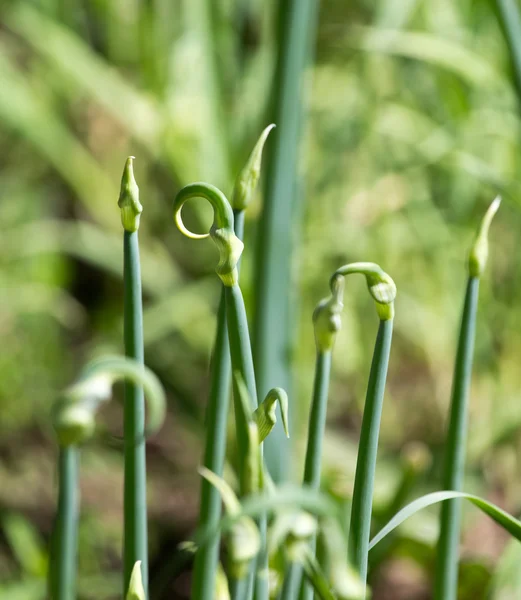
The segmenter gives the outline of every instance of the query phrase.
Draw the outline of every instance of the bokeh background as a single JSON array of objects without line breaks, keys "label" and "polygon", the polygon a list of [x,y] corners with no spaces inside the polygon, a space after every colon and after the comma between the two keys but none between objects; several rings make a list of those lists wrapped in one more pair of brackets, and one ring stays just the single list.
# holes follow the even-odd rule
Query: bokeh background
[{"label": "bokeh background", "polygon": [[[199,460],[219,283],[214,274],[215,252],[213,245],[188,241],[174,229],[170,206],[178,187],[195,180],[209,181],[228,191],[262,128],[271,121],[282,35],[277,23],[288,6],[283,0],[13,0],[0,8],[0,596],[8,600],[44,599],[48,544],[55,507],[55,446],[48,416],[53,401],[93,353],[122,351],[122,243],[117,198],[123,162],[132,153],[144,208],[141,229],[146,361],[160,376],[168,392],[169,410],[166,426],[148,445],[152,598],[188,598],[189,568],[178,569],[175,547],[192,532],[197,514]],[[409,498],[437,489],[459,317],[464,292],[466,253],[481,215],[497,192],[505,201],[491,229],[491,256],[481,291],[472,392],[466,490],[482,494],[515,514],[521,510],[520,444],[521,412],[521,265],[519,260],[521,140],[519,103],[508,45],[493,0],[321,0],[301,91],[305,111],[297,172],[299,213],[292,235],[296,245],[288,288],[291,300],[293,462],[289,476],[298,481],[313,374],[314,349],[311,315],[316,302],[327,293],[328,275],[341,264],[355,260],[378,261],[398,285],[395,334],[382,427],[375,504],[375,528]],[[377,319],[361,278],[347,286],[342,330],[335,346],[323,482],[337,494],[349,497],[365,390]],[[122,450],[104,435],[86,446],[82,460],[82,518],[80,530],[80,600],[119,598],[122,497]],[[460,598],[469,600],[521,598],[521,550],[475,509],[465,509]],[[428,600],[433,566],[437,510],[413,518],[374,558],[371,578],[375,600]],[[254,254],[263,202],[262,186],[247,214],[243,285],[250,316],[254,315]],[[121,407],[114,402],[100,418],[114,436],[121,434]],[[202,231],[211,220],[203,202],[190,207],[189,222]],[[280,129],[273,132],[265,151],[268,157]]]}]

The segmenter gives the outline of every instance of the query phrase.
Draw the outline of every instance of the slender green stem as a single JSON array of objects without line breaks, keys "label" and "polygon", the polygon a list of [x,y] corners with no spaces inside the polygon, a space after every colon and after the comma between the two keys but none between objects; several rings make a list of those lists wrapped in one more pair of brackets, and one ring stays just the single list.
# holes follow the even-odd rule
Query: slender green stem
[{"label": "slender green stem", "polygon": [[[307,448],[306,452],[304,476],[304,484],[314,489],[319,489],[320,485],[322,454],[322,444],[325,431],[332,353],[336,335],[341,326],[340,314],[343,307],[344,279],[343,275],[333,277],[330,283],[331,295],[319,302],[313,314],[313,318],[316,350],[316,363],[312,402],[309,420]],[[296,578],[301,582],[300,589],[300,599],[305,600],[312,600],[314,592],[312,587],[307,580],[302,579],[302,566],[292,565],[286,576]],[[310,552],[315,556],[316,536],[312,535],[310,542]]]},{"label": "slender green stem", "polygon": [[[303,569],[301,563],[291,561],[288,565],[286,571],[282,588],[279,594],[279,600],[290,600],[297,597],[301,584]],[[311,588],[311,597],[313,597],[313,588]]]},{"label": "slender green stem", "polygon": [[308,440],[306,452],[304,476],[304,483],[313,489],[319,489],[320,485],[322,456],[322,446],[325,429],[332,354],[331,350],[324,351],[318,350],[316,358],[316,364],[312,403],[309,421],[308,436]]},{"label": "slender green stem", "polygon": [[76,445],[69,446],[60,446],[58,468],[58,500],[57,515],[53,535],[53,542],[52,547],[53,553],[51,557],[50,586],[52,600],[76,600],[77,540],[79,501],[79,477],[78,473],[79,451]]},{"label": "slender green stem", "polygon": [[[281,15],[277,69],[273,92],[275,103],[272,119],[279,127],[268,163],[265,199],[256,252],[255,321],[255,333],[254,337],[257,381],[260,395],[264,396],[274,382],[288,391],[291,398],[291,379],[288,348],[292,330],[291,294],[292,264],[293,241],[301,218],[298,199],[302,196],[296,185],[303,105],[303,86],[304,72],[309,58],[317,12],[318,0],[285,0],[276,6]],[[276,426],[266,443],[266,462],[272,478],[277,482],[286,479],[289,467],[290,448],[281,426]]]},{"label": "slender green stem", "polygon": [[[250,200],[258,179],[263,145],[272,126],[264,130],[245,168],[239,175],[234,192],[234,211],[223,193],[212,185],[201,183],[191,184],[179,191],[174,200],[174,219],[181,232],[194,239],[198,239],[211,236],[219,251],[219,260],[216,271],[224,286],[224,294],[226,310],[226,321],[230,348],[231,366],[245,386],[252,414],[257,407],[257,395],[252,353],[247,318],[242,293],[238,284],[238,265],[244,245],[237,235],[234,228],[236,218],[239,234],[243,232],[243,211]],[[210,203],[214,210],[214,222],[209,232],[203,235],[195,234],[187,229],[182,221],[181,212],[184,202],[195,197],[202,197]],[[237,378],[233,377],[233,385],[239,465],[239,472],[243,481],[245,471],[244,466],[250,444],[249,434],[250,430],[243,426],[247,421],[243,406]],[[262,516],[257,520],[261,536],[261,558],[257,564],[256,591],[260,590],[258,598],[263,600],[268,598],[266,535],[266,517]],[[262,464],[262,445],[259,449],[260,464]],[[246,590],[246,600],[250,597],[250,592]],[[237,588],[243,587],[237,581]]]},{"label": "slender green stem", "polygon": [[[240,374],[245,384],[251,404],[252,412],[257,406],[257,396],[249,332],[245,307],[242,293],[238,285],[225,286],[228,329],[232,369]],[[257,563],[256,572],[261,575],[255,578],[255,598],[262,600],[268,597],[267,578],[262,576],[267,557],[264,549],[266,545],[266,516],[261,516],[257,521],[261,535],[262,548]],[[234,379],[234,403],[237,426],[236,430],[239,455],[239,473],[244,473],[244,459],[246,455],[240,450],[248,447],[247,433],[241,425],[239,416],[241,409],[239,392]],[[246,586],[245,592],[249,591]]]},{"label": "slender green stem", "polygon": [[[222,477],[226,448],[226,433],[229,403],[231,366],[227,330],[225,289],[222,285],[221,297],[219,305],[217,329],[213,360],[210,392],[206,417],[207,430],[204,457],[204,466],[217,475]],[[197,552],[194,566],[192,599],[197,600],[213,600],[219,552],[220,536],[216,536]],[[201,502],[199,520],[199,527],[216,527],[221,516],[221,498],[218,490],[203,476],[201,491]],[[242,240],[244,225],[244,210],[234,211],[234,229],[238,238]],[[234,590],[239,593],[237,580],[235,580]]]},{"label": "slender green stem", "polygon": [[230,581],[230,600],[243,600],[246,598],[251,598],[253,591],[253,577],[250,576],[239,579],[232,578]]},{"label": "slender green stem", "polygon": [[[240,374],[245,384],[251,404],[251,411],[257,409],[257,396],[249,332],[246,313],[242,293],[238,285],[225,286],[226,308],[232,369]],[[239,453],[241,448],[248,448],[244,428],[237,423],[237,430]],[[236,414],[242,410],[238,401],[239,392],[233,383]],[[240,462],[245,456],[239,456]],[[242,463],[240,469],[242,470]]]},{"label": "slender green stem", "polygon": [[[325,429],[332,354],[332,350],[322,350],[317,350],[313,396],[309,422],[304,477],[304,483],[314,489],[319,489],[321,476],[322,452],[322,446]],[[302,580],[300,595],[300,600],[313,600],[314,590],[308,582]],[[313,553],[316,545],[315,535],[311,543]]]},{"label": "slender green stem", "polygon": [[362,423],[354,485],[351,511],[349,537],[349,558],[365,584],[367,576],[368,549],[370,533],[374,480],[380,424],[391,343],[393,326],[393,318],[380,321],[370,373]]},{"label": "slender green stem", "polygon": [[267,517],[265,514],[258,518],[257,525],[259,530],[261,541],[261,547],[256,562],[255,585],[253,598],[256,600],[269,600],[269,560],[267,544]]},{"label": "slender green stem", "polygon": [[[145,408],[143,386],[126,380],[125,385],[124,416],[124,547],[123,551],[124,571],[124,593],[126,592],[135,563],[141,561],[143,585],[148,597],[147,507],[146,499]],[[124,339],[126,356],[144,365],[141,281],[138,238],[138,232],[124,230]]]},{"label": "slender green stem", "polygon": [[[479,292],[479,278],[470,276],[467,284],[455,366],[449,425],[446,443],[445,463],[442,489],[446,490],[461,491],[464,473],[468,406],[473,357],[477,304]],[[437,561],[435,583],[435,599],[440,600],[455,600],[457,596],[458,566],[460,528],[461,500],[455,499],[446,502],[441,506],[440,533],[437,550]]]},{"label": "slender green stem", "polygon": [[[464,475],[467,420],[469,396],[472,368],[476,318],[479,289],[479,280],[485,269],[489,253],[488,232],[492,221],[500,205],[501,199],[497,196],[488,208],[480,224],[468,258],[468,279],[462,316],[455,364],[449,423],[446,444],[446,450],[442,489],[454,491],[461,490]],[[457,595],[458,577],[458,564],[461,508],[459,499],[449,501],[442,506],[440,517],[440,534],[438,544],[437,561],[434,594],[436,600],[455,600]]]},{"label": "slender green stem", "polygon": [[[226,323],[225,291],[223,287],[218,312],[218,321],[213,360],[210,392],[206,416],[207,432],[204,456],[204,465],[217,475],[222,476],[226,446],[226,432],[230,387],[230,361]],[[199,549],[196,555],[193,574],[193,584],[192,599],[197,600],[212,600],[214,593],[215,578],[219,552],[220,536],[216,536],[211,542]],[[199,520],[199,526],[214,526],[219,522],[221,514],[221,498],[217,489],[206,479],[202,477],[201,484],[201,502]]]}]

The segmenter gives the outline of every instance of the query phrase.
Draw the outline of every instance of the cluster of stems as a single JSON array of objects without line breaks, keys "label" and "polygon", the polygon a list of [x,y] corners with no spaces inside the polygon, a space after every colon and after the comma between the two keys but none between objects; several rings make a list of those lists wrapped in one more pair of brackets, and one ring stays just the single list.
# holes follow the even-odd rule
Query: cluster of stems
[{"label": "cluster of stems", "polygon": [[[281,547],[268,545],[268,511],[276,505],[278,492],[264,463],[263,444],[276,422],[275,409],[279,404],[285,432],[288,436],[288,397],[282,388],[273,388],[259,404],[247,315],[239,281],[240,258],[243,250],[244,214],[259,180],[263,147],[272,126],[266,127],[235,184],[231,203],[219,189],[207,183],[193,183],[182,188],[174,198],[174,219],[180,231],[192,239],[211,237],[220,254],[216,272],[222,282],[207,413],[199,525],[203,541],[196,550],[192,594],[193,600],[213,600],[217,597],[229,600],[269,600],[270,555],[282,548],[287,564],[279,595],[280,600],[311,600],[315,595],[323,600],[364,600],[367,596],[367,578],[374,483],[380,425],[392,338],[396,289],[393,279],[375,263],[359,262],[339,267],[330,279],[330,295],[318,304],[313,314],[316,362],[302,486],[291,506],[316,506],[306,500],[305,490],[315,493],[319,505],[322,458],[333,350],[340,324],[347,275],[363,274],[376,308],[379,321],[363,413],[349,522],[335,522],[326,510],[327,518],[319,522],[306,511],[277,513],[273,525]],[[124,335],[125,357],[105,357],[88,364],[77,383],[66,390],[56,405],[53,417],[59,445],[58,478],[58,509],[52,544],[50,591],[52,600],[75,600],[79,498],[79,448],[95,431],[95,414],[102,403],[110,398],[113,383],[121,378],[125,383],[124,414],[124,498],[123,596],[128,600],[148,600],[148,573],[145,442],[147,434],[161,424],[165,410],[165,397],[157,378],[144,366],[143,327],[138,231],[142,209],[133,172],[133,157],[129,157],[124,168],[119,203],[123,227],[124,285]],[[500,201],[496,198],[485,215],[469,256],[467,285],[456,358],[446,450],[443,486],[447,491],[436,497],[416,500],[417,509],[443,499],[435,589],[436,600],[456,600],[460,506],[464,469],[468,406],[479,284],[488,257],[488,230]],[[233,392],[239,490],[238,496],[222,478],[225,460],[230,387]],[[208,234],[195,234],[186,228],[181,217],[184,204],[192,198],[204,198],[214,209],[213,223]],[[521,540],[521,523],[480,499],[468,497]],[[219,560],[221,528],[228,518],[229,569],[226,576]],[[319,531],[325,536],[328,560],[316,559],[316,538]],[[378,537],[377,542],[405,518],[397,514]],[[145,427],[145,396],[150,401],[149,426]],[[258,504],[250,516],[244,507],[258,498]],[[221,518],[221,500],[228,516]],[[338,533],[348,531],[346,540]]]},{"label": "cluster of stems", "polygon": [[[238,375],[233,378],[233,392],[236,429],[238,466],[241,494],[247,493],[244,486],[247,458],[251,453],[247,428],[243,427],[245,415],[238,380],[244,382],[251,413],[257,408],[257,391],[246,310],[239,282],[239,262],[243,247],[242,242],[245,210],[251,200],[259,179],[263,147],[272,125],[263,131],[244,168],[237,178],[232,197],[233,207],[222,192],[209,184],[197,183],[186,186],[178,193],[174,201],[174,219],[179,229],[190,238],[198,239],[210,236],[218,248],[220,255],[216,271],[222,283],[222,288],[212,369],[212,377],[206,421],[209,427],[207,432],[204,459],[204,466],[218,476],[222,475],[226,446],[226,432],[230,378],[231,369]],[[266,538],[266,517],[262,515],[257,519],[261,538],[261,548],[255,570],[232,579],[230,587],[233,599],[246,600],[252,588],[257,599],[267,598],[268,594]],[[219,541],[217,537],[197,552],[194,569],[193,597],[198,600],[213,598],[218,559]],[[214,221],[208,234],[198,235],[188,230],[182,221],[181,210],[186,201],[195,197],[205,198],[214,209]],[[213,526],[219,521],[221,509],[219,493],[207,479],[203,479],[199,527]],[[259,450],[262,462],[262,444]]]}]

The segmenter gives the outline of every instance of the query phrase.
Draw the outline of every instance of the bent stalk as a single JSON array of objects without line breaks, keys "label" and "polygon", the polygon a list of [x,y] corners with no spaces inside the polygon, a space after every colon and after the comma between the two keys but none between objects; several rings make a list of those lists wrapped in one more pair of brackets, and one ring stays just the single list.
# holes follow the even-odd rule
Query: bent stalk
[{"label": "bent stalk", "polygon": [[359,273],[365,275],[370,293],[373,297],[380,321],[372,362],[365,403],[359,444],[351,510],[348,545],[348,553],[349,559],[359,575],[364,587],[366,583],[374,480],[380,424],[392,336],[396,287],[392,279],[375,263],[354,263],[340,268],[335,273],[334,278],[354,273]]},{"label": "bent stalk", "polygon": [[[234,232],[234,214],[231,206],[222,192],[213,186],[203,183],[196,183],[184,187],[177,195],[174,201],[174,219],[181,232],[193,239],[198,239],[211,236],[219,251],[220,257],[216,270],[224,286],[226,312],[232,369],[238,374],[244,383],[251,403],[252,412],[257,406],[257,396],[249,332],[243,297],[238,282],[238,264],[244,245]],[[194,234],[186,228],[182,220],[181,211],[186,201],[196,197],[202,197],[210,203],[214,210],[214,221],[208,234]],[[239,391],[234,380],[234,402],[236,422],[239,463],[239,472],[243,474],[245,457],[247,456],[248,442],[244,428],[239,426],[244,420]],[[256,597],[264,599],[268,597],[267,569],[263,566],[267,560],[267,554],[266,561],[261,561],[256,580]],[[261,547],[265,549],[266,527],[266,518],[261,516],[258,521],[261,538]],[[248,593],[247,589],[242,589],[242,583],[232,584],[232,588],[238,588],[237,597],[245,597]],[[262,555],[266,555],[264,549]]]},{"label": "bent stalk", "polygon": [[[223,283],[218,311],[218,321],[212,369],[211,384],[206,417],[206,425],[207,429],[203,465],[218,476],[222,476],[226,449],[226,431],[229,403],[231,363],[227,330],[226,307],[226,288]],[[260,174],[263,147],[273,124],[263,131],[244,168],[239,175],[235,184],[233,194],[233,213],[235,234],[239,240],[243,240],[245,210],[254,194]],[[193,594],[194,600],[213,600],[218,560],[220,536],[216,536],[212,541],[197,552],[195,560],[193,578],[194,583]],[[201,499],[199,522],[200,527],[215,526],[219,521],[221,514],[221,499],[218,491],[207,479],[202,478]],[[234,580],[232,597],[236,597],[237,580]]]},{"label": "bent stalk", "polygon": [[[332,354],[336,334],[341,326],[340,315],[343,305],[344,277],[337,277],[332,282],[332,293],[330,297],[323,300],[317,305],[313,315],[316,351],[316,361],[312,403],[309,419],[308,436],[303,483],[313,489],[319,489],[320,485],[322,457],[322,447],[325,430]],[[280,596],[289,599],[294,597],[293,589],[298,590],[298,585],[302,578],[302,566],[292,563],[285,578],[296,580],[297,584],[293,587],[287,582],[292,596]],[[300,595],[301,600],[312,600],[314,593],[312,586],[307,582],[302,580]],[[314,555],[317,536],[313,535],[310,544]]]}]

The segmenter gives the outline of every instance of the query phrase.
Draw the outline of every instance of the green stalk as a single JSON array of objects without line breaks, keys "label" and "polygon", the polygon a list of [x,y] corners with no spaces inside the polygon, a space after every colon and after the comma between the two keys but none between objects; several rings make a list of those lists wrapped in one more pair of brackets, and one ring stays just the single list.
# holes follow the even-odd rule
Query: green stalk
[{"label": "green stalk", "polygon": [[[123,553],[124,585],[123,589],[125,594],[136,562],[141,561],[143,587],[148,598],[148,559],[146,483],[145,412],[144,392],[142,385],[135,382],[125,381],[124,398],[124,540]],[[124,335],[125,355],[140,364],[144,364],[142,299],[138,236],[139,221],[142,208],[139,202],[139,191],[133,175],[133,157],[128,157],[123,174],[119,202],[124,230]]]},{"label": "green stalk", "polygon": [[[278,65],[273,91],[274,101],[273,119],[280,128],[268,163],[265,196],[256,252],[256,274],[254,334],[256,371],[259,394],[263,397],[274,382],[291,393],[291,379],[288,346],[292,331],[290,306],[294,306],[287,292],[291,288],[293,243],[301,216],[298,199],[302,196],[296,185],[303,106],[303,76],[309,57],[317,16],[318,0],[284,0],[277,9],[281,14]],[[270,473],[275,482],[284,480],[288,472],[289,444],[285,439],[281,426],[275,428],[266,445],[266,462]]]},{"label": "green stalk", "polygon": [[322,448],[326,420],[327,406],[332,355],[332,349],[327,350],[317,350],[316,361],[314,386],[313,391],[313,398],[309,420],[308,441],[306,453],[304,477],[304,484],[316,490],[320,487]]},{"label": "green stalk", "polygon": [[51,600],[76,600],[77,543],[79,494],[79,476],[78,471],[79,451],[76,445],[67,446],[60,446],[58,468],[58,498],[57,515],[53,535],[50,581]]},{"label": "green stalk", "polygon": [[[321,477],[322,447],[325,430],[332,354],[336,334],[340,327],[340,313],[343,307],[342,301],[344,286],[344,277],[337,277],[332,282],[332,293],[330,297],[320,302],[314,311],[313,318],[315,334],[316,354],[315,376],[314,380],[312,404],[309,419],[308,434],[303,484],[314,489],[319,489]],[[311,585],[303,579],[300,588],[300,600],[313,600],[314,591]],[[302,567],[291,563],[286,579],[297,579],[296,591],[302,578]],[[316,544],[316,535],[313,535],[310,542],[311,550],[314,556]],[[284,600],[289,600],[295,596],[283,596]]]},{"label": "green stalk", "polygon": [[[304,483],[314,489],[319,489],[320,485],[322,449],[323,438],[325,430],[329,384],[332,354],[331,350],[317,350],[313,398],[309,420],[308,439],[305,462]],[[301,600],[312,600],[315,592],[309,582],[302,580],[299,596]],[[314,555],[316,547],[316,535],[310,542],[311,550]],[[291,576],[294,569],[293,564],[286,577]],[[281,596],[286,600],[289,600],[295,596]],[[302,576],[300,568],[299,580]]]},{"label": "green stalk", "polygon": [[[212,377],[206,418],[207,430],[204,458],[204,466],[217,475],[222,476],[226,449],[226,433],[229,404],[231,364],[227,331],[225,289],[223,285],[218,311],[218,321],[212,369]],[[194,585],[192,595],[193,600],[213,600],[219,554],[220,536],[215,536],[209,543],[201,548],[196,555],[193,574]],[[206,478],[202,478],[201,501],[199,520],[199,527],[211,526],[215,527],[221,518],[221,498],[218,490]],[[244,210],[235,210],[234,215],[234,225],[235,233],[239,239],[243,239],[244,221]]]},{"label": "green stalk", "polygon": [[369,291],[374,300],[380,321],[370,373],[361,429],[351,509],[348,548],[349,559],[359,575],[364,587],[366,583],[374,480],[380,423],[392,336],[396,287],[392,279],[375,263],[353,263],[337,270],[332,279],[332,284],[338,277],[356,273],[363,274],[366,278]]},{"label": "green stalk", "polygon": [[[285,575],[283,585],[278,597],[281,600],[290,600],[297,597],[300,588],[302,596],[303,593],[308,593],[308,587],[304,582],[302,586],[301,585],[303,570],[302,563],[291,561],[288,565]],[[311,587],[310,597],[313,597],[314,592]]]},{"label": "green stalk", "polygon": [[[210,235],[219,249],[220,259],[216,270],[223,284],[219,313],[214,368],[207,420],[208,425],[207,442],[205,452],[205,467],[218,476],[222,474],[225,451],[230,369],[230,364],[240,376],[246,387],[253,411],[257,406],[257,397],[248,327],[243,298],[238,283],[240,257],[243,249],[244,213],[254,193],[260,174],[263,147],[273,125],[269,125],[262,133],[245,166],[237,178],[233,192],[233,211],[222,191],[205,183],[188,185],[179,192],[174,202],[174,218],[178,227],[185,235],[196,239]],[[194,576],[195,585],[193,598],[211,600],[214,592],[215,574],[217,567],[219,538],[207,547],[201,549],[196,560]],[[185,202],[192,197],[202,197],[209,201],[214,210],[214,222],[209,234],[201,236],[188,231],[182,222],[181,209]],[[220,517],[220,496],[217,490],[205,480],[202,491],[200,527],[216,524]],[[234,377],[234,398],[239,466],[241,480],[249,444],[241,417],[242,405]],[[251,576],[231,581],[232,598],[248,598]],[[264,533],[263,546],[265,545],[265,521],[259,524]],[[229,339],[225,336],[228,328]]]},{"label": "green stalk", "polygon": [[[462,489],[465,468],[466,440],[470,383],[471,381],[479,284],[481,275],[485,267],[488,255],[488,245],[487,234],[492,219],[499,206],[499,197],[490,206],[482,222],[475,242],[471,250],[468,265],[469,273],[463,309],[455,365],[449,422],[445,450],[445,463],[443,477],[443,490],[459,491]],[[442,505],[440,516],[440,532],[437,550],[437,560],[435,578],[435,600],[455,600],[457,596],[461,505],[461,499],[452,499]]]},{"label": "green stalk", "polygon": [[380,321],[372,362],[363,416],[353,493],[350,522],[349,539],[349,557],[364,583],[367,578],[368,550],[369,544],[375,469],[381,416],[391,343],[393,326],[393,318]]},{"label": "green stalk", "polygon": [[[258,405],[252,354],[246,312],[243,297],[239,285],[225,287],[228,328],[232,369],[240,375],[246,387],[253,411]],[[254,598],[260,600],[267,600],[269,596],[267,575],[268,561],[266,546],[267,521],[265,514],[257,519],[257,523],[261,539],[261,549],[257,560],[254,591]],[[237,425],[236,429],[239,452],[239,473],[244,473],[244,460],[247,456],[239,451],[241,447],[248,448],[248,441],[245,436],[246,432],[239,424],[240,417],[238,412],[243,410],[240,406],[240,392],[237,388],[236,378],[233,379],[235,413]],[[246,577],[237,584],[236,591],[237,595],[232,597],[232,600],[238,600],[250,598],[250,577]],[[262,444],[260,452],[262,464]]]}]

